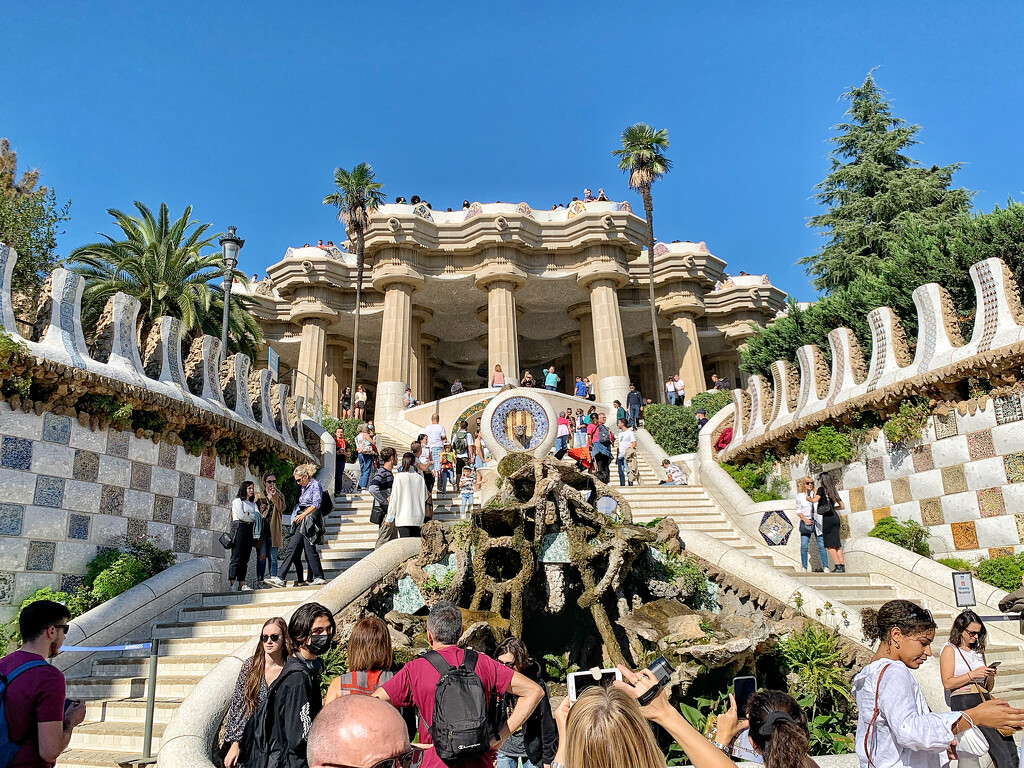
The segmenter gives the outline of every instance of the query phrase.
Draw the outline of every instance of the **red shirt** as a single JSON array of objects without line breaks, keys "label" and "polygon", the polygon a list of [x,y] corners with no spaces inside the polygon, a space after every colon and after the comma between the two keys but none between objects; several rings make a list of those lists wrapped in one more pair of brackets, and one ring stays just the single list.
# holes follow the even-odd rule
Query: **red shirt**
[{"label": "red shirt", "polygon": [[[56,764],[42,760],[38,751],[38,723],[64,721],[65,679],[60,670],[48,664],[25,671],[10,684],[5,695],[5,712],[11,740],[25,742],[13,760],[10,768],[51,768]],[[19,650],[0,659],[0,674],[8,674],[26,662],[44,658],[37,654]]]},{"label": "red shirt", "polygon": [[[396,675],[381,686],[395,707],[416,706],[419,711],[419,739],[421,743],[430,743],[429,727],[432,722],[435,690],[441,674],[425,659],[420,657],[406,664]],[[479,652],[475,672],[481,679],[488,700],[506,692],[514,674],[512,669]],[[453,667],[461,664],[464,654],[464,650],[452,645],[437,650],[439,654]],[[490,752],[477,758],[459,763],[461,768],[493,768],[496,753]],[[424,752],[422,768],[448,768],[431,749]]]}]

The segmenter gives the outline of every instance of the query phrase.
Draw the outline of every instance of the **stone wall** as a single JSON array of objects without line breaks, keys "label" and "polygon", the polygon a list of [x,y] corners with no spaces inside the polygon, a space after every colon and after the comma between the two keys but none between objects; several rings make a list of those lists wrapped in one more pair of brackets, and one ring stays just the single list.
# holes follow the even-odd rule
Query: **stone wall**
[{"label": "stone wall", "polygon": [[[890,445],[881,433],[867,445],[861,460],[834,469],[847,508],[842,514],[844,538],[865,536],[879,519],[891,515],[901,520],[912,519],[928,527],[934,556],[988,557],[1024,551],[1024,404],[1020,393],[985,400],[980,407],[951,410],[947,416],[931,415],[922,439],[907,447]],[[804,458],[786,467],[792,498],[796,495],[795,479],[807,473],[808,464]]]},{"label": "stone wall", "polygon": [[209,453],[192,456],[180,446],[136,438],[134,434],[110,428],[94,431],[63,415],[13,412],[6,403],[0,402],[0,619],[6,619],[27,595],[43,587],[66,590],[76,588],[86,571],[86,564],[104,547],[114,546],[119,536],[152,536],[159,547],[174,551],[179,561],[197,556],[225,557],[217,537],[229,528],[230,503],[243,479],[252,479],[243,465],[230,469]]}]

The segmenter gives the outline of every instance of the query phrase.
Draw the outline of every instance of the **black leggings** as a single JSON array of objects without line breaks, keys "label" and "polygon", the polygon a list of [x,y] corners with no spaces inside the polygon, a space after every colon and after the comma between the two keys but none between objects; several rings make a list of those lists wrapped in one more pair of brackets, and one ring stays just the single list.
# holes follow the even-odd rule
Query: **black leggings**
[{"label": "black leggings", "polygon": [[253,550],[253,523],[238,521],[235,536],[235,544],[231,551],[231,556],[228,577],[229,581],[235,581],[244,582],[246,578],[249,560]]},{"label": "black leggings", "polygon": [[[989,745],[989,755],[998,768],[1018,768],[1018,751],[1012,736],[1003,736],[997,729],[979,726],[981,731]],[[950,696],[950,710],[955,711],[964,711],[979,705],[982,701],[981,695],[977,693],[969,693]]]},{"label": "black leggings", "polygon": [[309,541],[300,533],[296,532],[292,535],[282,561],[279,566],[279,571],[278,575],[282,580],[286,579],[289,568],[294,564],[296,572],[296,581],[304,581],[303,575],[302,554],[304,550],[312,578],[325,578],[319,555],[315,544]]}]

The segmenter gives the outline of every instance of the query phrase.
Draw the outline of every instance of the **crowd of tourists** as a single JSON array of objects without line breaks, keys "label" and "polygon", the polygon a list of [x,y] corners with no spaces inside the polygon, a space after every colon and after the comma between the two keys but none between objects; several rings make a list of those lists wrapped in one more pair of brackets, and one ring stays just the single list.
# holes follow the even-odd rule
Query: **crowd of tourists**
[{"label": "crowd of tourists", "polygon": [[[520,638],[507,637],[492,655],[460,647],[464,617],[456,604],[435,602],[426,619],[427,651],[397,669],[389,629],[382,619],[369,614],[356,623],[347,638],[340,637],[332,611],[316,601],[299,606],[288,621],[276,616],[266,620],[237,677],[220,751],[225,767],[266,766],[273,768],[542,768],[664,768],[667,760],[649,723],[658,724],[696,768],[728,768],[739,754],[772,768],[813,768],[807,715],[790,694],[762,689],[738,702],[733,694],[709,737],[696,730],[670,701],[656,663],[638,673],[619,665],[617,679],[591,685],[553,704],[538,664]],[[959,614],[940,653],[939,671],[951,712],[932,712],[913,673],[931,656],[937,626],[930,612],[909,600],[895,600],[861,611],[864,637],[879,644],[873,657],[852,679],[858,713],[855,747],[861,768],[942,768],[951,758],[973,767],[985,755],[999,768],[1019,768],[1019,753],[1012,736],[1024,726],[1024,712],[993,696],[999,664],[985,661],[986,626],[972,610]],[[60,650],[69,630],[70,612],[60,603],[42,599],[23,608],[18,619],[22,646],[0,659],[0,701],[4,702],[0,734],[0,758],[19,768],[51,768],[87,714],[85,702],[65,699],[66,683],[60,670],[48,663]],[[322,695],[323,658],[333,646],[345,652],[347,671],[333,679]]]}]

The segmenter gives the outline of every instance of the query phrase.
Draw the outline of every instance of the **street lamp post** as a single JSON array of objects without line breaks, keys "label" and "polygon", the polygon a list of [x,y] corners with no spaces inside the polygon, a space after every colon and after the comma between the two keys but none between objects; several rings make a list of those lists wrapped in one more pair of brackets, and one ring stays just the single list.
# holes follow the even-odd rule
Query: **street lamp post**
[{"label": "street lamp post", "polygon": [[238,262],[238,253],[245,241],[236,236],[236,226],[229,226],[227,234],[218,239],[222,249],[222,260],[224,268],[223,286],[224,298],[224,306],[222,326],[222,353],[226,359],[228,355],[228,339],[230,298],[233,280],[233,272]]}]

